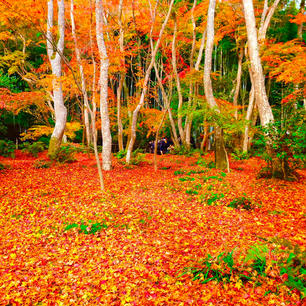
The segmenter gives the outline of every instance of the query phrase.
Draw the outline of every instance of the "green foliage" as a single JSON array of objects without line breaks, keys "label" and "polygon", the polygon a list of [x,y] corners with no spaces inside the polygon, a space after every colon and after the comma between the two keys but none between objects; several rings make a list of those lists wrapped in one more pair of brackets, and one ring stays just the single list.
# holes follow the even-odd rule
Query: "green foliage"
[{"label": "green foliage", "polygon": [[71,163],[76,161],[75,157],[75,153],[76,153],[78,149],[74,146],[68,144],[66,145],[61,146],[55,159],[57,161],[61,163]]},{"label": "green foliage", "polygon": [[201,178],[205,181],[207,181],[211,179],[215,179],[219,181],[222,181],[224,179],[222,177],[216,176],[206,176],[208,177],[203,177]]},{"label": "green foliage", "polygon": [[303,252],[298,244],[292,245],[288,240],[280,238],[274,238],[270,241],[280,247],[276,251],[284,255],[277,261],[277,265],[280,270],[280,274],[284,281],[284,284],[290,288],[298,290],[301,294],[302,298],[306,298],[306,251],[304,248]]},{"label": "green foliage", "polygon": [[254,208],[254,205],[252,203],[251,199],[250,199],[246,197],[242,196],[243,197],[239,197],[230,202],[227,206],[232,208],[241,209],[250,210]]},{"label": "green foliage", "polygon": [[261,129],[262,132],[256,141],[256,145],[262,147],[266,147],[268,141],[271,145],[271,150],[262,152],[262,156],[266,161],[268,165],[268,169],[266,170],[272,169],[272,162],[275,157],[279,160],[282,165],[282,173],[280,173],[280,178],[287,178],[296,169],[305,163],[306,159],[306,114],[304,110],[294,110],[287,105],[284,117],[283,119],[270,124]]},{"label": "green foliage", "polygon": [[213,168],[215,168],[215,163],[212,161],[208,161],[202,158],[199,158],[196,163],[197,165],[212,169]]},{"label": "green foliage", "polygon": [[170,153],[175,155],[179,155],[188,156],[186,157],[192,156],[193,152],[193,151],[184,146],[176,146],[171,149]]},{"label": "green foliage", "polygon": [[0,163],[0,171],[7,169],[11,168],[10,167],[10,165],[7,165]]},{"label": "green foliage", "polygon": [[218,200],[224,198],[224,194],[223,193],[219,194],[211,193],[213,194],[210,194],[208,198],[206,200],[207,205],[209,205],[209,206],[216,202]]},{"label": "green foliage", "polygon": [[[130,161],[130,165],[138,165],[143,162],[145,161],[145,156],[146,156],[142,151],[141,149],[136,149],[136,150],[132,152],[132,155]],[[122,151],[119,151],[116,155],[116,157],[119,161],[121,163],[125,165],[126,165],[125,161],[123,160],[126,155],[126,150]]]},{"label": "green foliage", "polygon": [[272,251],[277,254],[282,254],[278,260],[272,260],[269,268],[267,264],[267,257],[270,251],[267,244],[256,244],[248,249],[245,257],[243,263],[235,264],[233,256],[233,252],[222,253],[215,257],[208,254],[206,258],[196,267],[185,267],[179,277],[189,274],[191,274],[193,282],[197,280],[204,284],[214,280],[219,282],[226,283],[239,280],[243,283],[246,282],[254,282],[254,285],[261,285],[263,281],[270,279],[272,276],[266,273],[271,267],[275,271],[279,271],[279,276],[274,276],[276,280],[281,281],[289,288],[298,290],[301,294],[302,300],[306,295],[306,250],[302,251],[299,245],[292,246],[290,242],[284,239],[274,238],[268,242],[278,246]]},{"label": "green foliage", "polygon": [[176,170],[178,171],[174,171],[174,174],[175,176],[184,174],[187,172],[184,170]]},{"label": "green foliage", "polygon": [[34,168],[39,169],[46,168],[44,169],[49,168],[50,168],[52,164],[52,161],[44,160],[36,160],[34,163]]},{"label": "green foliage", "polygon": [[94,223],[91,221],[90,220],[88,224],[86,224],[82,222],[78,224],[76,223],[69,224],[65,227],[64,231],[67,231],[74,228],[77,228],[79,233],[90,234],[94,235],[95,234],[103,229],[107,229],[109,227],[104,221],[103,223],[97,222]]},{"label": "green foliage", "polygon": [[236,160],[245,160],[250,158],[250,154],[248,152],[244,152],[236,148],[235,148],[233,152],[231,154],[232,158]]},{"label": "green foliage", "polygon": [[196,179],[192,177],[182,177],[178,179],[180,180],[178,181],[183,181],[181,182],[188,181],[193,181]]},{"label": "green foliage", "polygon": [[0,140],[0,155],[6,157],[10,157],[14,158],[15,154],[15,145],[12,141],[8,140]]},{"label": "green foliage", "polygon": [[23,143],[23,147],[22,151],[30,154],[37,158],[38,154],[38,153],[43,152],[46,148],[45,144],[42,142],[38,141],[31,144],[32,143],[27,142]]},{"label": "green foliage", "polygon": [[178,277],[180,277],[186,274],[193,274],[193,281],[198,280],[203,284],[207,283],[211,281],[224,282],[230,282],[234,267],[233,252],[234,251],[226,253],[220,253],[216,258],[208,254],[206,259],[201,262],[201,266],[199,267],[184,268],[183,273]]},{"label": "green foliage", "polygon": [[185,192],[187,193],[185,194],[196,195],[198,194],[198,191],[196,190],[191,189],[187,189]]}]

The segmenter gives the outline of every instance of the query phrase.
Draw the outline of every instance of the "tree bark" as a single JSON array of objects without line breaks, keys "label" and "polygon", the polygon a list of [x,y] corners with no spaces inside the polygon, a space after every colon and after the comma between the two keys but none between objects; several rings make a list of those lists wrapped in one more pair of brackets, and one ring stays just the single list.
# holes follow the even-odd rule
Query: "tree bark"
[{"label": "tree bark", "polygon": [[125,58],[123,54],[124,50],[124,32],[122,22],[122,12],[123,0],[120,0],[118,9],[119,29],[119,44],[121,55],[121,63],[123,67],[124,71],[119,72],[119,84],[117,90],[117,115],[118,137],[118,141],[119,151],[123,151],[124,150],[123,137],[123,128],[121,114],[121,99],[123,88],[123,86],[125,78]]},{"label": "tree bark", "polygon": [[108,109],[108,75],[109,61],[103,35],[103,8],[101,0],[96,0],[96,38],[98,46],[100,59],[100,105],[101,119],[102,123],[101,126],[103,146],[102,153],[102,164],[104,170],[111,170],[112,167],[111,158],[112,141],[110,129],[110,123]]},{"label": "tree bark", "polygon": [[[302,40],[303,38],[302,33],[303,35],[303,23],[301,23],[298,27],[298,38]],[[305,11],[305,0],[302,0],[300,5],[300,9],[299,12],[304,15]]]},{"label": "tree bark", "polygon": [[52,33],[54,13],[54,7],[53,0],[48,0],[48,10],[47,33],[47,52],[50,63],[51,63],[52,73],[54,76],[52,83],[53,88],[52,99],[54,104],[55,120],[55,126],[51,138],[48,150],[48,155],[51,160],[56,158],[60,148],[65,129],[67,117],[67,110],[64,104],[62,85],[61,79],[62,73],[62,61],[61,54],[63,54],[64,48],[65,24],[65,9],[64,0],[58,0],[58,36],[59,36],[57,44],[56,43]]},{"label": "tree bark", "polygon": [[271,107],[268,100],[265,88],[265,82],[262,68],[261,61],[259,54],[259,47],[257,35],[255,18],[253,4],[252,0],[243,0],[243,4],[246,24],[248,41],[248,45],[249,55],[252,73],[252,77],[254,82],[255,90],[255,96],[256,104],[258,108],[262,126],[265,126],[274,120]]},{"label": "tree bark", "polygon": [[233,104],[235,108],[235,118],[237,121],[238,117],[238,98],[241,84],[242,70],[243,51],[243,48],[242,47],[239,53],[238,64],[238,69],[237,74],[235,91],[234,95]]},{"label": "tree bark", "polygon": [[[214,98],[211,78],[210,76],[212,64],[212,54],[214,42],[214,18],[215,12],[216,0],[210,0],[209,5],[208,11],[207,28],[207,36],[205,52],[204,75],[203,79],[204,81],[204,86],[205,96],[207,101],[210,108],[220,114],[220,110]],[[222,130],[220,127],[216,127],[215,138],[215,152],[216,168],[225,170],[226,168],[229,172],[229,165],[227,153],[225,149]]]},{"label": "tree bark", "polygon": [[183,98],[180,80],[177,68],[176,50],[176,46],[177,26],[177,22],[175,17],[174,24],[174,29],[172,45],[172,64],[175,77],[176,81],[178,97],[178,128],[181,141],[184,146],[186,143],[185,138],[185,134],[182,123],[182,112]]},{"label": "tree bark", "polygon": [[[249,54],[251,65],[252,75],[255,92],[255,99],[261,121],[261,125],[265,127],[270,123],[274,123],[274,118],[271,107],[268,101],[265,88],[265,82],[262,68],[261,61],[259,54],[259,47],[256,29],[256,25],[253,4],[252,0],[243,0],[243,4],[246,24],[248,41],[249,50]],[[266,150],[271,159],[271,167],[272,177],[284,177],[287,175],[283,171],[284,167],[281,159],[279,159],[273,147],[273,142],[269,134],[266,134]],[[275,4],[278,0],[273,3]]]},{"label": "tree bark", "polygon": [[161,41],[162,36],[169,19],[172,9],[175,0],[171,0],[171,2],[169,6],[168,12],[160,31],[158,39],[154,48],[152,51],[152,54],[150,63],[146,71],[144,79],[143,88],[141,93],[140,100],[135,109],[133,112],[132,119],[131,129],[130,134],[130,140],[128,144],[126,159],[126,163],[129,164],[131,159],[131,156],[136,138],[136,126],[137,122],[138,114],[144,103],[146,94],[151,71],[153,67],[155,60],[156,55]]}]

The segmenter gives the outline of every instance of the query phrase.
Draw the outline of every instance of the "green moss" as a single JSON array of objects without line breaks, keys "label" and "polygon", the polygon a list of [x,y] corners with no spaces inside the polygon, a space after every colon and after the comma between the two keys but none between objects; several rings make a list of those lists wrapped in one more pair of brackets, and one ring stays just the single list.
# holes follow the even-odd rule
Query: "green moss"
[{"label": "green moss", "polygon": [[55,160],[56,159],[60,149],[61,143],[61,142],[58,138],[54,137],[51,137],[48,150],[48,156],[51,160]]}]

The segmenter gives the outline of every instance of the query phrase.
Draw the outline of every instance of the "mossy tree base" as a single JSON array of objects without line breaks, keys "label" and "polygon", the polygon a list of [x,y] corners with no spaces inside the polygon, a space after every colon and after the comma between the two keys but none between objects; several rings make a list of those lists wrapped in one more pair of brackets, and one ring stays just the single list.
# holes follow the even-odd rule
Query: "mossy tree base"
[{"label": "mossy tree base", "polygon": [[227,154],[224,143],[223,135],[223,131],[220,127],[216,127],[215,140],[215,160],[216,168],[218,169],[225,170],[229,171],[229,163]]},{"label": "mossy tree base", "polygon": [[52,160],[56,160],[57,157],[60,149],[61,144],[61,140],[55,137],[51,137],[48,150],[48,157]]}]

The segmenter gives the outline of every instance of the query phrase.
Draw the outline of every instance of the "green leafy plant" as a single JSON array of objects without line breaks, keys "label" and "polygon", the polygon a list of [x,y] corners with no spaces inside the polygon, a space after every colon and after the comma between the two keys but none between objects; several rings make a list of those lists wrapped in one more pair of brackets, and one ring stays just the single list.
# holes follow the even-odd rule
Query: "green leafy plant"
[{"label": "green leafy plant", "polygon": [[15,154],[15,145],[12,141],[8,140],[0,140],[0,154],[1,156],[14,158]]},{"label": "green leafy plant", "polygon": [[227,206],[232,208],[250,210],[254,208],[254,206],[252,202],[249,198],[242,196],[243,197],[239,197],[231,201]]},{"label": "green leafy plant", "polygon": [[183,181],[181,182],[188,181],[193,181],[196,179],[192,177],[182,177],[178,179],[180,180],[178,181]]},{"label": "green leafy plant", "polygon": [[11,168],[10,167],[10,165],[7,165],[0,163],[0,171],[3,170]]},{"label": "green leafy plant", "polygon": [[56,162],[57,161],[61,163],[71,163],[76,161],[75,156],[75,154],[77,150],[75,147],[68,144],[67,145],[61,146],[56,158]]},{"label": "green leafy plant", "polygon": [[42,142],[35,142],[31,144],[32,143],[26,142],[23,144],[23,148],[22,151],[30,154],[37,158],[38,154],[38,153],[43,152],[46,148],[45,144]]},{"label": "green leafy plant", "polygon": [[186,194],[194,195],[198,194],[198,191],[196,190],[190,189],[188,189],[184,192],[186,192]]},{"label": "green leafy plant", "polygon": [[272,177],[291,180],[298,179],[295,170],[305,164],[306,156],[306,114],[304,110],[300,109],[295,109],[291,106],[286,106],[284,112],[285,116],[281,120],[277,120],[262,128],[255,143],[256,146],[263,148],[268,148],[264,152],[260,152],[261,156],[267,163],[267,168],[259,173],[259,177]]},{"label": "green leafy plant", "polygon": [[271,242],[278,245],[278,248],[274,251],[282,255],[280,259],[276,263],[279,268],[281,276],[283,280],[285,285],[292,289],[296,289],[300,292],[303,299],[306,297],[306,250],[304,247],[303,251],[298,244],[292,245],[292,243],[284,238],[280,238],[276,237],[276,238],[271,239]]},{"label": "green leafy plant", "polygon": [[203,284],[207,283],[211,281],[224,282],[230,282],[234,267],[233,252],[234,251],[226,253],[220,253],[216,258],[208,254],[206,259],[205,259],[200,263],[200,267],[196,267],[184,268],[183,273],[181,273],[179,277],[180,277],[186,274],[193,274],[193,281],[198,280]]},{"label": "green leafy plant", "polygon": [[236,148],[235,148],[233,152],[231,154],[232,158],[236,160],[245,160],[250,158],[250,153],[246,152],[244,152]]},{"label": "green leafy plant", "polygon": [[223,193],[219,194],[211,193],[213,194],[210,194],[208,198],[206,200],[207,205],[209,205],[209,206],[216,202],[218,200],[224,198],[224,194]]},{"label": "green leafy plant", "polygon": [[145,159],[146,154],[143,153],[141,149],[138,149],[134,151],[133,150],[132,155],[130,161],[130,165],[126,165],[126,163],[124,159],[126,155],[126,150],[122,151],[119,151],[116,155],[116,157],[120,163],[129,167],[131,165],[138,165],[146,160]]},{"label": "green leafy plant", "polygon": [[44,169],[49,168],[52,166],[52,161],[46,160],[36,160],[34,163],[34,168],[39,169],[46,168]]},{"label": "green leafy plant", "polygon": [[175,176],[184,174],[187,172],[184,170],[177,170],[173,172],[175,173],[174,174]]},{"label": "green leafy plant", "polygon": [[88,224],[86,224],[82,222],[78,224],[76,223],[69,224],[65,227],[64,231],[67,231],[71,229],[76,228],[78,229],[79,233],[90,234],[95,234],[103,229],[107,229],[109,227],[104,221],[103,223],[97,222],[94,223],[91,221],[90,220]]}]

